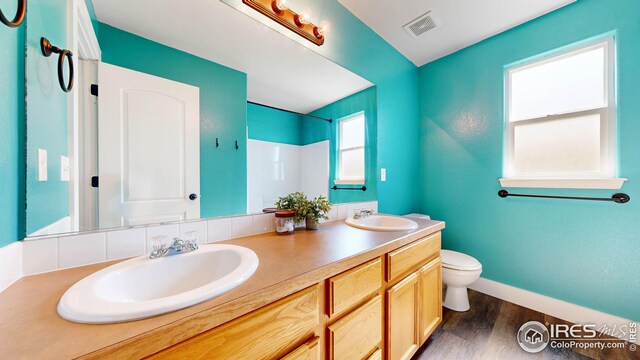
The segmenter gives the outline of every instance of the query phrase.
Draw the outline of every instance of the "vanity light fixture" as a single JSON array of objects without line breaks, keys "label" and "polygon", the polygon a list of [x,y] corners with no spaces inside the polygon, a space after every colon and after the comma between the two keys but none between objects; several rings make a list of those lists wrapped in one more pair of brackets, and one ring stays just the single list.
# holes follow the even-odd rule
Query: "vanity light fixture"
[{"label": "vanity light fixture", "polygon": [[284,0],[242,0],[242,2],[253,9],[270,18],[285,27],[306,39],[319,46],[323,45],[325,38],[324,29],[311,23],[307,14],[299,14],[289,9]]}]

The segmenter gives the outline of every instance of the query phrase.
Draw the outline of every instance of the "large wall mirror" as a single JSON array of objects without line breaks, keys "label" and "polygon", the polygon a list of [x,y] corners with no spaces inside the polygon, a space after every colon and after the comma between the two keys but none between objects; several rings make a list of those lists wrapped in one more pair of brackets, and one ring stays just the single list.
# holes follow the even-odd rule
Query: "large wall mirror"
[{"label": "large wall mirror", "polygon": [[[169,1],[87,0],[92,26],[83,21],[84,2],[45,0],[31,4],[27,18],[27,126],[26,237],[188,220],[260,212],[272,206],[278,197],[299,190],[311,197],[326,196],[334,203],[377,200],[376,158],[377,140],[377,98],[375,85],[222,1],[189,1],[188,7]],[[44,57],[39,46],[43,36],[55,46],[74,51],[74,89],[63,93],[58,78],[58,56]],[[67,84],[71,69],[65,64],[61,73]],[[174,20],[189,18],[188,27]]]}]

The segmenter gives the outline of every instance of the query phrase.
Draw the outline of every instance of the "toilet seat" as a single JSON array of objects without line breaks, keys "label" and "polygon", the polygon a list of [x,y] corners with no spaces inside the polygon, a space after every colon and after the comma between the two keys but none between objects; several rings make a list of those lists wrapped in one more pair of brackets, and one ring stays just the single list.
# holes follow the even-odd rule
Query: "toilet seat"
[{"label": "toilet seat", "polygon": [[459,252],[448,250],[441,250],[442,265],[444,269],[445,268],[454,270],[471,271],[481,270],[482,266],[480,262],[476,259],[471,256]]}]

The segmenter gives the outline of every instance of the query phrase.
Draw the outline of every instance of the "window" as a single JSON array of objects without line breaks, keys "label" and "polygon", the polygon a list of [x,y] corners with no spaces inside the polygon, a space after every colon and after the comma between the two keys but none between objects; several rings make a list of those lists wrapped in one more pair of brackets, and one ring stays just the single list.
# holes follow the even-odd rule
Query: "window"
[{"label": "window", "polygon": [[364,184],[365,180],[365,117],[363,111],[339,120],[338,129],[338,179],[334,182],[337,184]]},{"label": "window", "polygon": [[505,74],[506,92],[505,157],[503,186],[544,187],[598,187],[613,188],[610,181],[596,181],[615,178],[615,84],[614,79],[615,57],[613,37],[575,50],[507,69]]}]

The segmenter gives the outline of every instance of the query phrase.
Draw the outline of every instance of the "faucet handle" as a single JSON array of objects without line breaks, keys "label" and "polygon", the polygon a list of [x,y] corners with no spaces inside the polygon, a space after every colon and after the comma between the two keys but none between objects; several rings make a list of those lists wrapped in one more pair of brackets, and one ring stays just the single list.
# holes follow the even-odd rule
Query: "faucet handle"
[{"label": "faucet handle", "polygon": [[153,247],[152,245],[153,250],[160,250],[166,248],[167,246],[166,242],[164,240],[168,237],[164,235],[157,235],[159,236],[154,236],[152,239],[153,243]]},{"label": "faucet handle", "polygon": [[194,230],[184,233],[185,241],[186,244],[191,247],[197,249],[197,231],[192,231]]}]

